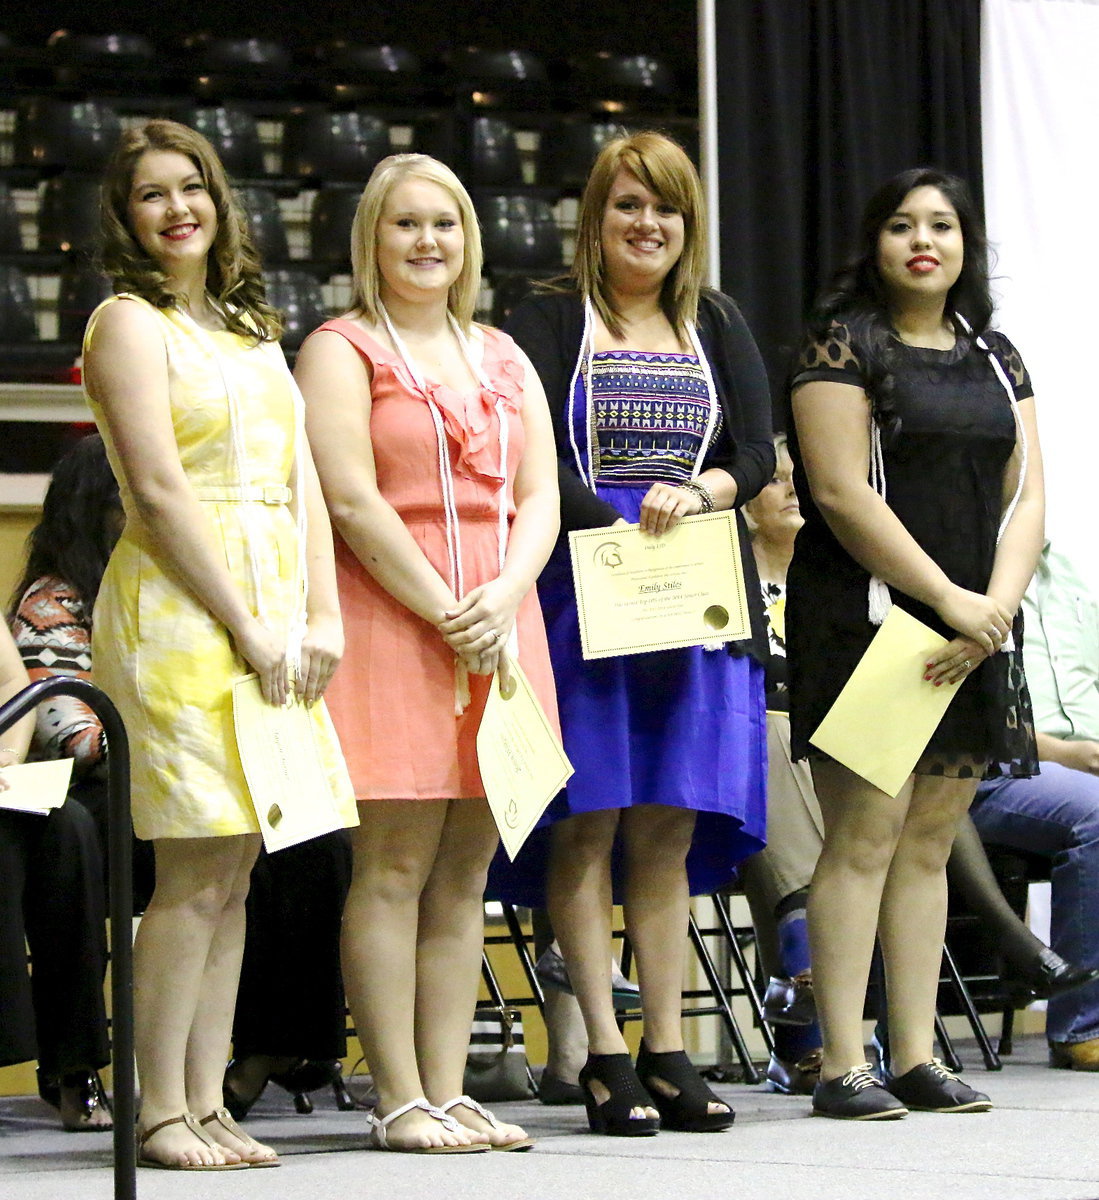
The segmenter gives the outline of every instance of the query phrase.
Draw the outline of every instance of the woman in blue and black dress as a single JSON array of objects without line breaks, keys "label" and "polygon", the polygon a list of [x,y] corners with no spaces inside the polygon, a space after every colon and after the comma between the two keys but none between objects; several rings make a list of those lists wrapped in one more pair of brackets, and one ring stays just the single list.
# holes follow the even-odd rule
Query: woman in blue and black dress
[{"label": "woman in blue and black dress", "polygon": [[[728,880],[736,864],[761,846],[765,827],[765,737],[762,667],[766,643],[755,567],[742,534],[755,638],[715,652],[696,648],[583,661],[566,535],[569,530],[640,522],[643,530],[659,535],[690,514],[742,506],[771,479],[774,463],[767,382],[757,348],[736,306],[721,294],[700,289],[705,260],[702,197],[698,176],[683,150],[665,136],[648,132],[614,140],[599,154],[581,202],[572,289],[533,296],[514,310],[506,327],[531,358],[544,383],[557,428],[563,535],[538,584],[558,692],[564,744],[576,772],[548,812],[549,836],[535,837],[513,868],[495,872],[493,894],[530,904],[547,904],[585,1020],[591,1053],[580,1077],[592,1131],[623,1135],[650,1134],[661,1128],[716,1131],[731,1124],[734,1113],[705,1086],[683,1052],[680,1015],[689,895],[712,892]],[[623,903],[644,1002],[644,1036],[635,1074],[615,1018],[610,988],[612,896]]]}]

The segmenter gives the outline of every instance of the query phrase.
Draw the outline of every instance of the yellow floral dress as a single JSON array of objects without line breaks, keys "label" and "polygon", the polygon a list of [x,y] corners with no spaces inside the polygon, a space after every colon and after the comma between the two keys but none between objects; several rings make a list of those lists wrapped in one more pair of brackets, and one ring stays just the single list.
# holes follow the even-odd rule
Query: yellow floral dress
[{"label": "yellow floral dress", "polygon": [[[134,828],[140,838],[223,836],[260,832],[235,743],[231,681],[251,669],[236,652],[227,631],[193,595],[160,552],[133,505],[102,410],[88,397],[120,486],[127,523],[108,564],[95,607],[92,648],[93,679],[112,699],[125,722],[130,742]],[[295,415],[289,377],[277,344],[253,344],[233,332],[205,332],[179,311],[157,309],[135,296],[115,296],[91,315],[84,340],[85,353],[93,342],[98,317],[106,305],[119,302],[143,303],[156,315],[164,340],[169,378],[170,411],[181,463],[206,513],[229,570],[256,612],[248,550],[252,544],[265,620],[278,632],[288,634],[300,611],[297,526],[287,499],[294,461]],[[340,814],[346,826],[357,824],[356,807],[337,740],[322,702],[312,708],[320,752]],[[240,503],[224,371],[235,391],[244,446],[246,501]]]}]

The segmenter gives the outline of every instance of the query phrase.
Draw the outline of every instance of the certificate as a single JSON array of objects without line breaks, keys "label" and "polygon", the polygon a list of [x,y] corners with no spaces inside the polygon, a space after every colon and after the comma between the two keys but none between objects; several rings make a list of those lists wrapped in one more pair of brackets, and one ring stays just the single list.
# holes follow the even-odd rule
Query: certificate
[{"label": "certificate", "polygon": [[937,687],[924,679],[928,656],[947,644],[947,640],[895,604],[833,705],[810,739],[813,744],[890,796],[896,796],[908,778],[957,691],[957,685],[947,684]]},{"label": "certificate", "polygon": [[[236,739],[243,770],[266,849],[271,853],[344,827],[346,822],[340,817],[329,776],[322,761],[315,740],[315,721],[319,707],[321,720],[329,721],[321,700],[312,709],[296,698],[282,709],[264,701],[257,675],[252,674],[233,680],[233,704]],[[333,731],[332,742],[338,745]]]},{"label": "certificate", "polygon": [[639,526],[607,527],[570,532],[569,536],[583,656],[586,660],[698,645],[714,647],[751,635],[735,515],[730,510],[685,518],[671,531],[658,537],[641,532]]},{"label": "certificate", "polygon": [[2,775],[10,787],[0,793],[0,809],[19,811],[41,815],[48,815],[50,811],[61,806],[66,800],[74,759],[66,757],[59,759],[12,765],[2,768]]},{"label": "certificate", "polygon": [[499,671],[494,676],[476,739],[479,768],[487,799],[506,851],[512,861],[551,801],[573,773],[573,769],[535,694],[517,662],[508,660],[508,680],[502,684]]}]

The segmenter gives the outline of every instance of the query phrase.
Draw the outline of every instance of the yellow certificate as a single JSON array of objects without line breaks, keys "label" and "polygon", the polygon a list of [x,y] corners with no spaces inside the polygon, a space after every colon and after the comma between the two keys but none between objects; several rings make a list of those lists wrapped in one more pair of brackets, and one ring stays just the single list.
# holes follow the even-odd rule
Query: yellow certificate
[{"label": "yellow certificate", "polygon": [[749,637],[750,627],[735,515],[730,511],[686,517],[672,531],[659,537],[642,533],[639,526],[605,527],[569,533],[583,657],[593,659],[698,645],[713,646]]},{"label": "yellow certificate", "polygon": [[233,701],[236,739],[241,762],[266,849],[271,853],[344,827],[332,790],[332,785],[317,748],[314,733],[317,707],[324,721],[330,720],[321,700],[312,710],[298,699],[282,709],[265,702],[255,673],[234,680]]},{"label": "yellow certificate", "polygon": [[837,699],[809,741],[890,796],[896,796],[908,778],[958,689],[949,683],[938,687],[924,680],[928,656],[947,644],[947,640],[900,608],[894,605]]},{"label": "yellow certificate", "polygon": [[62,805],[66,800],[74,759],[67,758],[13,765],[3,768],[1,772],[9,787],[0,793],[0,808],[43,815]]},{"label": "yellow certificate", "polygon": [[573,773],[573,768],[529,683],[516,661],[509,660],[507,683],[502,685],[499,671],[494,677],[476,740],[479,768],[487,799],[506,851],[512,861],[551,801]]}]

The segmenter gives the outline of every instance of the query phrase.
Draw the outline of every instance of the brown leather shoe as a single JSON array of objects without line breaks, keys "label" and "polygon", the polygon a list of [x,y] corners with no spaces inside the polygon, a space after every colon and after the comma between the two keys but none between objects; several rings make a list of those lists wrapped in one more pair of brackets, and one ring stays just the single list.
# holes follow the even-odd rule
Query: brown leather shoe
[{"label": "brown leather shoe", "polygon": [[789,1095],[811,1095],[820,1079],[823,1052],[820,1047],[810,1051],[796,1063],[781,1059],[776,1054],[772,1054],[766,1072],[767,1085],[769,1090]]},{"label": "brown leather shoe", "polygon": [[763,1018],[771,1024],[797,1025],[802,1026],[811,1024],[816,1018],[816,1012],[811,970],[807,969],[791,978],[786,978],[771,976],[762,1002]]},{"label": "brown leather shoe", "polygon": [[1050,1042],[1050,1067],[1099,1072],[1099,1038],[1074,1043],[1062,1042]]}]

